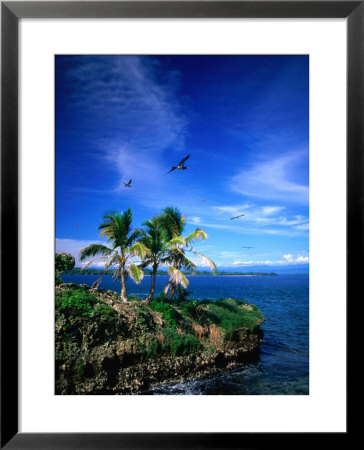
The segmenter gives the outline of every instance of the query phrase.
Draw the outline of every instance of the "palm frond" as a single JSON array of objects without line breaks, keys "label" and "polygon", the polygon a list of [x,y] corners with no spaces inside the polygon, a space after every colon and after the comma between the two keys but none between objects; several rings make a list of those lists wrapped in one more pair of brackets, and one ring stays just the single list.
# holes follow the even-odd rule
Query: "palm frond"
[{"label": "palm frond", "polygon": [[215,264],[211,259],[204,255],[198,252],[194,251],[191,252],[196,256],[202,261],[203,265],[206,265],[210,267],[215,274],[217,271],[216,265]]},{"label": "palm frond", "polygon": [[120,268],[116,268],[118,269],[115,269],[113,275],[113,279],[116,281],[120,279],[121,277],[121,272]]},{"label": "palm frond", "polygon": [[122,213],[117,213],[105,215],[103,219],[105,221],[98,227],[101,231],[100,236],[106,236],[113,246],[113,248],[119,247],[124,248],[128,247],[128,242],[129,236],[131,232],[132,214],[131,208]]},{"label": "palm frond", "polygon": [[134,229],[127,240],[127,246],[130,246],[134,244],[137,240],[142,238],[143,236],[143,234],[142,229],[138,228]]},{"label": "palm frond", "polygon": [[131,261],[127,269],[128,273],[135,283],[139,284],[142,280],[144,276],[144,272],[136,265],[132,262]]},{"label": "palm frond", "polygon": [[153,263],[153,260],[151,259],[144,259],[141,263],[137,264],[138,267],[143,270],[145,268],[149,266]]},{"label": "palm frond", "polygon": [[145,257],[148,252],[148,250],[145,245],[141,242],[138,242],[136,243],[130,247],[130,251],[133,255],[137,256],[142,259]]},{"label": "palm frond", "polygon": [[183,286],[186,289],[189,283],[188,279],[185,276],[181,271],[174,267],[170,266],[168,272],[170,276],[170,280],[172,284],[178,285],[179,284]]},{"label": "palm frond", "polygon": [[105,267],[104,271],[98,279],[92,284],[91,288],[93,289],[97,289],[102,280],[106,273],[113,264],[113,260],[114,258],[110,259],[105,265]]},{"label": "palm frond", "polygon": [[177,263],[178,263],[178,265],[185,268],[185,269],[194,271],[196,268],[196,264],[186,256],[184,250],[178,247],[174,247],[176,248],[173,248],[174,255],[173,256],[173,261]]},{"label": "palm frond", "polygon": [[94,264],[94,263],[102,261],[107,261],[109,257],[110,256],[106,256],[104,257],[99,257],[92,260],[82,266],[81,270],[84,270],[88,268]]},{"label": "palm frond", "polygon": [[178,245],[185,246],[186,244],[186,239],[182,236],[178,236],[174,238],[173,238],[170,240],[168,242],[169,245]]},{"label": "palm frond", "polygon": [[162,208],[163,214],[157,217],[156,219],[165,230],[167,234],[169,240],[173,238],[182,234],[185,226],[185,218],[177,208],[171,207],[167,207],[163,209]]},{"label": "palm frond", "polygon": [[100,255],[110,255],[110,254],[113,250],[109,248],[104,245],[100,244],[91,244],[91,245],[87,247],[80,250],[79,255],[81,261],[82,261],[90,257],[93,257],[99,254]]},{"label": "palm frond", "polygon": [[208,237],[207,233],[203,230],[199,228],[196,229],[196,230],[191,233],[185,238],[186,242],[186,243],[190,244],[192,241],[196,240],[207,239]]}]

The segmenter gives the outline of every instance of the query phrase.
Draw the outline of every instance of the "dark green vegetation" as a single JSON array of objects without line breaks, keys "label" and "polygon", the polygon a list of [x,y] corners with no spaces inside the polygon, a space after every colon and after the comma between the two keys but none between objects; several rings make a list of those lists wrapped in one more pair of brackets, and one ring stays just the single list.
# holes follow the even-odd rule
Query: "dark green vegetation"
[{"label": "dark green vegetation", "polygon": [[61,394],[87,394],[138,393],[149,386],[173,380],[202,376],[224,368],[230,363],[242,361],[242,356],[246,356],[257,350],[263,337],[259,327],[265,318],[257,307],[242,300],[222,299],[215,302],[180,299],[172,300],[163,294],[153,299],[147,304],[136,297],[129,297],[128,303],[123,302],[115,292],[92,289],[85,285],[77,285],[64,283],[56,287],[56,393]]},{"label": "dark green vegetation", "polygon": [[73,270],[75,265],[75,260],[73,256],[69,254],[65,253],[57,253],[55,256],[55,283],[58,284],[62,283],[62,279],[60,277],[64,272],[68,272]]},{"label": "dark green vegetation", "polygon": [[56,291],[56,311],[64,315],[68,318],[74,318],[79,316],[91,318],[98,318],[113,322],[117,319],[117,314],[115,310],[103,302],[98,297],[81,287],[74,289]]}]

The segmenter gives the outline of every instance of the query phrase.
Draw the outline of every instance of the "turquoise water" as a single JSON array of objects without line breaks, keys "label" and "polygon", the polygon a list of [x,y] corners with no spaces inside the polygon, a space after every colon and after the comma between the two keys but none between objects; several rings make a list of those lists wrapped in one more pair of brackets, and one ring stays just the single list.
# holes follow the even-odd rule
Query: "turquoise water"
[{"label": "turquoise water", "polygon": [[[234,370],[225,372],[208,378],[154,388],[147,394],[195,394],[216,395],[220,394],[271,395],[304,395],[309,393],[309,276],[305,274],[295,275],[288,274],[271,277],[248,277],[232,276],[190,277],[189,291],[191,298],[201,299],[215,299],[229,297],[246,300],[257,305],[265,316],[266,320],[262,327],[264,331],[264,342],[261,346],[259,359],[255,362]],[[146,297],[149,291],[150,277],[146,277],[140,285],[135,285],[131,280],[127,281],[128,293]],[[63,275],[64,282],[82,283],[91,285],[98,276]],[[120,285],[112,280],[112,276],[105,276],[100,286],[103,289],[120,290]],[[168,279],[166,276],[158,276],[156,283],[156,294],[162,291]]]}]

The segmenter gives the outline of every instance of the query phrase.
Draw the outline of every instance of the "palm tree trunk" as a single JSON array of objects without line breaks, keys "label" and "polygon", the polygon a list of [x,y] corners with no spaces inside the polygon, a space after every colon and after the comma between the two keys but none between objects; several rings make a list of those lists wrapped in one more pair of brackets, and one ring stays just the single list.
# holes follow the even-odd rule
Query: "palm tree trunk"
[{"label": "palm tree trunk", "polygon": [[172,283],[171,282],[170,280],[169,280],[166,285],[163,292],[164,292],[164,293],[166,296],[170,288]]},{"label": "palm tree trunk", "polygon": [[[173,282],[171,283],[170,294],[170,299],[172,299],[175,293],[177,286],[177,284]],[[181,270],[182,266],[179,264],[177,264],[173,267],[175,267],[179,270]]]},{"label": "palm tree trunk", "polygon": [[157,265],[153,263],[153,267],[151,275],[151,288],[148,296],[146,300],[146,304],[150,304],[148,303],[153,300],[154,296],[156,279]]},{"label": "palm tree trunk", "polygon": [[175,283],[171,283],[170,294],[169,296],[171,300],[173,297],[176,289],[176,285]]},{"label": "palm tree trunk", "polygon": [[182,286],[178,285],[177,287],[178,295],[179,298],[183,298],[185,289]]},{"label": "palm tree trunk", "polygon": [[128,301],[127,293],[126,289],[125,278],[124,267],[122,267],[121,270],[121,301],[125,303]]}]

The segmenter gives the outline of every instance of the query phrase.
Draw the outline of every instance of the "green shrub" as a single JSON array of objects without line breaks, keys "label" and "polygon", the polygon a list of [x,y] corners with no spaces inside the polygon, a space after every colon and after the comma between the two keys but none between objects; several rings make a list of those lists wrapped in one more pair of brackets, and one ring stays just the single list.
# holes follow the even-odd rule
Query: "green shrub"
[{"label": "green shrub", "polygon": [[75,260],[73,256],[67,253],[56,253],[55,256],[55,275],[56,283],[61,274],[65,272],[73,269],[75,265]]},{"label": "green shrub", "polygon": [[153,357],[159,354],[166,354],[170,355],[177,356],[185,355],[193,353],[202,349],[202,345],[195,336],[188,334],[190,335],[179,334],[176,330],[172,329],[164,329],[163,331],[164,341],[162,346],[158,339],[154,339],[149,345],[147,351],[147,357]]},{"label": "green shrub", "polygon": [[94,315],[98,316],[105,320],[109,322],[115,322],[117,319],[117,314],[115,310],[109,306],[103,303],[99,303],[94,306]]},{"label": "green shrub", "polygon": [[179,305],[181,309],[183,314],[191,318],[196,319],[199,317],[199,309],[200,303],[196,300],[189,300],[191,301],[187,301],[183,302]]},{"label": "green shrub", "polygon": [[60,277],[56,276],[55,283],[56,287],[57,286],[64,283],[63,282],[63,281]]},{"label": "green shrub", "polygon": [[85,369],[85,364],[83,360],[82,359],[78,361],[76,367],[76,378],[78,379],[82,379],[84,377]]},{"label": "green shrub", "polygon": [[172,354],[174,356],[178,356],[185,355],[196,352],[202,348],[202,345],[196,337],[192,335],[187,335],[177,333],[177,331],[170,329],[164,329],[163,332],[164,338],[164,342],[162,347],[162,351],[166,353]]},{"label": "green shrub", "polygon": [[151,303],[150,301],[149,307],[154,311],[162,313],[164,319],[168,324],[171,328],[176,328],[178,324],[178,320],[180,319],[180,315],[176,310],[176,309],[167,303],[161,303],[155,300],[154,299]]},{"label": "green shrub", "polygon": [[80,315],[90,317],[93,315],[93,306],[98,303],[98,299],[93,295],[89,293],[82,289],[73,289],[71,290],[67,290],[56,293],[56,307],[59,312],[65,312],[73,316],[76,315]]},{"label": "green shrub", "polygon": [[168,304],[175,303],[175,300],[171,299],[162,292],[161,293],[156,296],[155,296],[153,301],[155,301],[159,303],[166,303]]},{"label": "green shrub", "polygon": [[61,291],[56,293],[56,307],[59,312],[65,313],[73,317],[75,316],[92,317],[99,317],[110,322],[117,320],[117,314],[115,310],[104,303],[95,296],[82,288],[72,289]]},{"label": "green shrub", "polygon": [[156,339],[154,339],[149,345],[147,351],[147,355],[148,357],[152,357],[156,355],[156,354],[160,352],[161,348],[159,341]]}]

